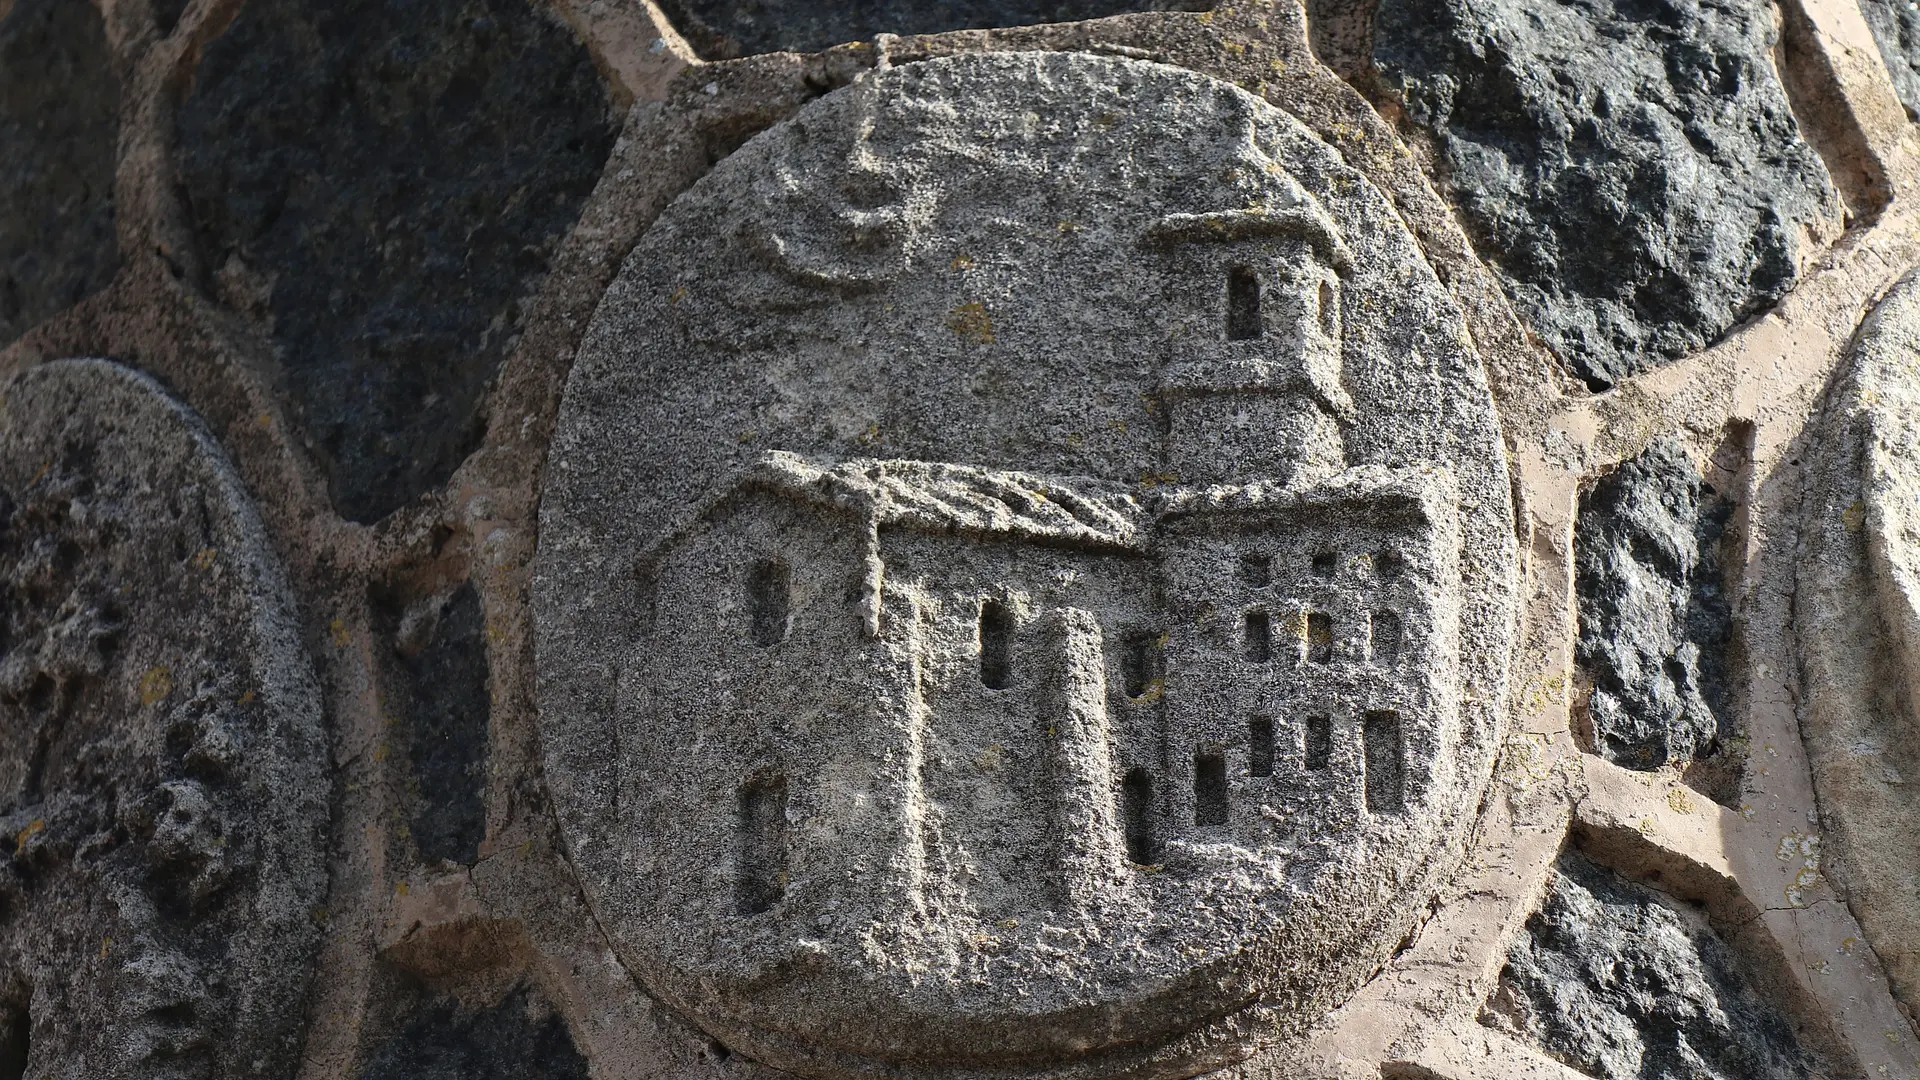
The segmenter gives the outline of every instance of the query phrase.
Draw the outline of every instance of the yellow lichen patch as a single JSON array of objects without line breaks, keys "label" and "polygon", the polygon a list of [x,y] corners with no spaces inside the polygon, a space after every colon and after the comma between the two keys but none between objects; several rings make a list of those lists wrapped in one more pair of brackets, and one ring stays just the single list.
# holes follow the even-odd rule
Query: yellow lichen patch
[{"label": "yellow lichen patch", "polygon": [[1153,704],[1161,700],[1166,695],[1166,688],[1164,679],[1157,678],[1150,681],[1143,692],[1133,700],[1143,704]]},{"label": "yellow lichen patch", "polygon": [[974,269],[977,263],[970,255],[958,255],[951,260],[950,269],[958,272],[962,272]]},{"label": "yellow lichen patch", "polygon": [[947,325],[964,341],[974,344],[993,344],[995,339],[994,329],[989,312],[983,303],[975,302],[957,306],[949,314]]},{"label": "yellow lichen patch", "polygon": [[241,695],[238,700],[238,704],[242,706],[247,706],[252,704],[259,699],[256,691],[248,690]]},{"label": "yellow lichen patch", "polygon": [[1695,804],[1689,793],[1683,788],[1676,787],[1670,790],[1667,797],[1668,804],[1676,812],[1682,814],[1691,814],[1696,809]]},{"label": "yellow lichen patch", "polygon": [[1861,530],[1864,524],[1867,511],[1864,502],[1856,501],[1843,512],[1842,521],[1848,531],[1857,532]]},{"label": "yellow lichen patch", "polygon": [[200,550],[192,560],[192,566],[197,570],[204,572],[213,568],[217,555],[215,549],[208,547]]},{"label": "yellow lichen patch", "polygon": [[338,648],[345,648],[352,643],[352,636],[343,619],[335,618],[330,624],[329,633],[333,645]]},{"label": "yellow lichen patch", "polygon": [[1083,230],[1085,226],[1072,222],[1063,220],[1056,223],[1056,231],[1062,235],[1069,235],[1077,233]]},{"label": "yellow lichen patch", "polygon": [[46,826],[44,819],[35,819],[23,829],[18,832],[15,838],[16,854],[23,851],[31,839],[45,830]]},{"label": "yellow lichen patch", "polygon": [[157,666],[150,669],[142,676],[139,686],[140,699],[143,706],[149,706],[165,698],[172,692],[173,683],[170,671],[166,667]]},{"label": "yellow lichen patch", "polygon": [[677,305],[683,301],[689,294],[689,290],[684,286],[676,288],[669,296],[668,300],[670,304]]}]

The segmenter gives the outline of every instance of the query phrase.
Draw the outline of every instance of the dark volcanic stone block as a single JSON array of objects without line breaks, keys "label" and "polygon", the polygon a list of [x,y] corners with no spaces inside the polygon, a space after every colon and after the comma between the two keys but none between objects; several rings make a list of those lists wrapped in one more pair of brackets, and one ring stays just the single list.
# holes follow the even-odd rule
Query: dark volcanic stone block
[{"label": "dark volcanic stone block", "polygon": [[406,612],[385,612],[394,643],[399,702],[408,722],[410,758],[418,791],[411,830],[422,857],[471,864],[485,835],[485,772],[489,743],[490,706],[484,608],[477,591],[470,582],[443,600],[431,600]]},{"label": "dark volcanic stone block", "polygon": [[449,1001],[436,1002],[419,1011],[404,1030],[376,1053],[362,1074],[363,1080],[582,1080],[589,1076],[586,1061],[579,1053],[563,1020],[531,992],[522,988],[492,1008],[470,1012]]},{"label": "dark volcanic stone block", "polygon": [[1860,0],[1860,6],[1892,77],[1896,92],[1910,117],[1920,118],[1920,9],[1908,0]]},{"label": "dark volcanic stone block", "polygon": [[444,481],[478,442],[484,393],[517,335],[521,310],[595,182],[615,135],[605,91],[584,46],[524,0],[255,0],[208,50],[180,118],[183,176],[217,297],[270,316],[292,405],[329,478],[336,508],[353,521],[373,521]]},{"label": "dark volcanic stone block", "polygon": [[1451,187],[1479,249],[1500,269],[1513,301],[1552,348],[1595,390],[1704,346],[1781,296],[1794,282],[1808,226],[1837,220],[1839,204],[1821,160],[1801,138],[1770,55],[1776,39],[1772,5],[1755,0],[1381,0],[1374,57],[1388,83],[1402,91],[1411,116],[1434,131]]},{"label": "dark volcanic stone block", "polygon": [[12,341],[30,327],[109,284],[118,266],[113,204],[119,86],[101,19],[93,4],[63,0],[19,0],[0,25],[0,345]]},{"label": "dark volcanic stone block", "polygon": [[1822,1074],[1799,1043],[1788,1020],[1758,995],[1731,950],[1696,912],[1570,852],[1561,858],[1558,879],[1542,911],[1531,917],[1511,951],[1487,1019],[1532,1039],[1558,1059],[1599,1080],[1798,1080]]},{"label": "dark volcanic stone block", "polygon": [[1717,555],[1732,505],[1714,496],[1681,443],[1664,439],[1602,479],[1583,498],[1576,526],[1576,587],[1580,621],[1575,658],[1593,684],[1590,711],[1597,750],[1615,763],[1643,770],[1696,759],[1713,750],[1730,709],[1724,658],[1733,625]]},{"label": "dark volcanic stone block", "polygon": [[883,33],[917,34],[1074,21],[1153,10],[1208,10],[1214,0],[923,0],[853,0],[841,3],[821,3],[817,0],[669,0],[665,5],[677,23],[704,55],[717,58],[785,50],[809,52]]}]

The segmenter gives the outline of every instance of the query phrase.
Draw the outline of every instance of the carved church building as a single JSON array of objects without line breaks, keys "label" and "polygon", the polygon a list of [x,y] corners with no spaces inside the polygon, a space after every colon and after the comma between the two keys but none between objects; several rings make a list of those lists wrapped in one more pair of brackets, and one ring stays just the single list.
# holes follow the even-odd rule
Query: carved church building
[{"label": "carved church building", "polygon": [[1235,851],[1311,850],[1365,817],[1402,814],[1419,802],[1459,690],[1455,615],[1436,598],[1459,574],[1455,499],[1440,471],[1347,465],[1340,432],[1356,419],[1341,382],[1339,242],[1305,215],[1234,212],[1162,221],[1156,238],[1202,252],[1220,285],[1219,338],[1174,344],[1156,397],[1166,412],[1167,483],[1143,486],[911,460],[810,461],[785,453],[768,454],[711,497],[647,554],[656,638],[734,681],[701,701],[656,703],[663,723],[677,710],[739,756],[738,845],[729,865],[740,915],[776,907],[791,885],[862,860],[863,878],[956,903],[985,919],[1016,916],[1040,895],[1055,905],[1095,909],[1129,887],[1129,865],[1191,874],[1228,867]]}]

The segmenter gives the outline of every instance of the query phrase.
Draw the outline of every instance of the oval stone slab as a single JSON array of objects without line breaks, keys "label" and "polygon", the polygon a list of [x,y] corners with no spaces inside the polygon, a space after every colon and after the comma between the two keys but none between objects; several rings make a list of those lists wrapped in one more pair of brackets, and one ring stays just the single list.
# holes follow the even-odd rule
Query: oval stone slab
[{"label": "oval stone slab", "polygon": [[286,1076],[296,1069],[306,986],[325,886],[326,805],[321,710],[286,586],[255,509],[223,454],[197,417],[145,376],[110,362],[79,359],[24,370],[0,393],[0,864],[0,1045],[26,1056],[26,1075],[47,1077]]},{"label": "oval stone slab", "polygon": [[1294,1034],[1352,992],[1387,956],[1460,853],[1491,764],[1513,631],[1516,556],[1497,415],[1459,314],[1383,195],[1300,123],[1231,85],[1161,65],[1067,53],[953,57],[874,73],[752,140],[679,198],[643,238],[601,306],[572,373],[552,454],[535,589],[540,701],[550,780],[571,851],[603,925],[645,985],[739,1051],[806,1075],[1187,1075],[1247,1056],[1256,1037]]},{"label": "oval stone slab", "polygon": [[1808,442],[1808,490],[1803,502],[1803,557],[1796,562],[1795,629],[1803,690],[1797,700],[1819,804],[1821,871],[1835,880],[1879,961],[1885,965],[1893,991],[1908,1008],[1920,1007],[1920,913],[1912,899],[1920,885],[1920,857],[1910,839],[1920,824],[1911,790],[1912,777],[1920,774],[1920,743],[1913,735],[1920,684],[1920,382],[1920,276],[1908,275],[1864,319],[1851,347],[1849,374],[1838,384]]}]

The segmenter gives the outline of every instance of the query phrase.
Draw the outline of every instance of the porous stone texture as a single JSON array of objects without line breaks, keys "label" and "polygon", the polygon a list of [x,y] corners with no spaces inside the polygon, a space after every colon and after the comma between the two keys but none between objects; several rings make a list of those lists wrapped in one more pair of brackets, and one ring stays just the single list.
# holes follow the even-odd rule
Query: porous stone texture
[{"label": "porous stone texture", "polygon": [[1910,0],[1857,0],[1892,78],[1893,85],[1910,118],[1920,116],[1920,9]]},{"label": "porous stone texture", "polygon": [[519,333],[522,310],[602,167],[614,138],[607,94],[586,49],[546,11],[521,0],[322,0],[255,0],[207,50],[179,116],[182,176],[214,296],[233,308],[269,318],[282,370],[280,384],[329,483],[335,508],[350,521],[373,521],[443,482],[480,441],[483,395]]},{"label": "porous stone texture", "polygon": [[1152,10],[1207,10],[1216,0],[925,0],[854,0],[825,4],[810,0],[667,0],[666,6],[683,32],[709,57],[729,57],[784,50],[811,52],[881,34],[928,34],[954,30],[1067,22]]},{"label": "porous stone texture", "polygon": [[298,1061],[307,982],[324,895],[327,811],[320,706],[286,588],[259,520],[221,451],[197,419],[146,377],[102,361],[63,361],[31,368],[6,384],[0,424],[0,732],[0,839],[0,1052],[31,1061],[31,1076],[288,1076]]},{"label": "porous stone texture", "polygon": [[437,999],[416,1010],[402,1030],[379,1048],[360,1075],[361,1080],[587,1080],[589,1066],[576,1047],[562,1017],[537,993],[519,988],[489,1008],[467,1008],[452,999]]},{"label": "porous stone texture", "polygon": [[1517,308],[1573,372],[1595,390],[1698,349],[1772,304],[1794,284],[1805,261],[1837,230],[1841,206],[1821,160],[1802,138],[1771,57],[1777,38],[1772,4],[1752,0],[1380,0],[1373,51],[1379,71],[1435,140],[1442,173],[1484,258],[1498,269]]},{"label": "porous stone texture", "polygon": [[8,343],[35,324],[106,286],[119,265],[113,200],[120,87],[102,20],[94,4],[59,0],[17,0],[0,20],[0,346]]},{"label": "porous stone texture", "polygon": [[1685,444],[1669,438],[1655,441],[1645,452],[1598,480],[1583,497],[1576,527],[1576,588],[1579,616],[1576,657],[1591,689],[1586,711],[1595,750],[1617,764],[1644,770],[1705,758],[1730,731],[1731,702],[1725,654],[1732,634],[1732,616],[1719,554],[1732,503],[1710,489]]},{"label": "porous stone texture", "polygon": [[477,590],[468,582],[444,597],[436,596],[412,605],[383,604],[383,628],[392,646],[396,713],[405,719],[408,757],[413,768],[417,802],[410,832],[422,859],[473,863],[485,833],[485,790],[490,711],[484,610]]},{"label": "porous stone texture", "polygon": [[1920,909],[1911,900],[1920,888],[1920,858],[1911,842],[1914,825],[1911,777],[1920,776],[1920,746],[1913,737],[1920,656],[1920,518],[1915,511],[1920,484],[1920,388],[1914,377],[1913,359],[1920,346],[1920,279],[1909,276],[1870,314],[1854,346],[1853,369],[1830,402],[1808,470],[1812,481],[1805,505],[1806,555],[1800,565],[1794,615],[1803,629],[1799,655],[1809,708],[1803,717],[1826,837],[1823,855],[1827,872],[1841,882],[1868,938],[1909,1008],[1920,1007]]},{"label": "porous stone texture", "polygon": [[1737,956],[1694,909],[1569,852],[1558,861],[1558,877],[1542,909],[1531,917],[1510,952],[1486,1020],[1536,1042],[1556,1058],[1598,1080],[1808,1080],[1830,1074],[1800,1046],[1790,1021],[1757,993]]},{"label": "porous stone texture", "polygon": [[589,897],[625,960],[651,990],[755,1061],[814,1074],[1181,1076],[1245,1057],[1262,1037],[1297,1034],[1388,955],[1460,849],[1458,822],[1478,804],[1496,742],[1516,589],[1509,490],[1491,398],[1456,309],[1383,195],[1300,123],[1231,84],[1161,65],[1080,53],[958,56],[878,71],[752,139],[674,202],[641,241],[602,303],[571,374],[550,463],[533,597],[547,775]]}]

